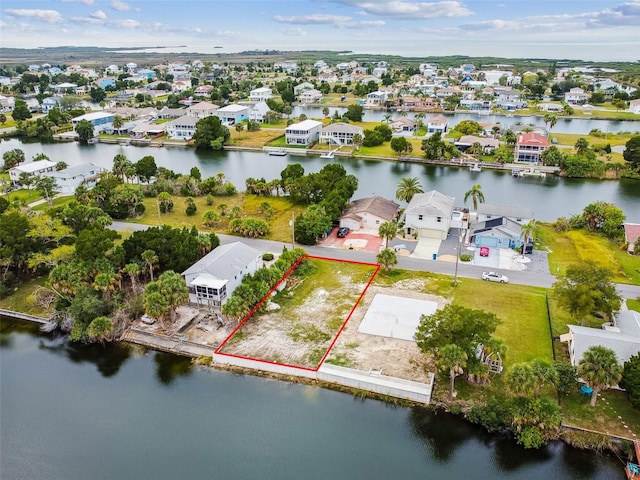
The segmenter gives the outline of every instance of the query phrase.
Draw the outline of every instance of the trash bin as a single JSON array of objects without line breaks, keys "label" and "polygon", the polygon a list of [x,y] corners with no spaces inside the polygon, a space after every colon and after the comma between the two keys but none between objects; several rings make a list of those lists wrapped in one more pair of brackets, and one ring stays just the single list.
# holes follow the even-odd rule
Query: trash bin
[{"label": "trash bin", "polygon": [[437,260],[437,254],[435,253],[433,253],[432,257],[434,261]]}]

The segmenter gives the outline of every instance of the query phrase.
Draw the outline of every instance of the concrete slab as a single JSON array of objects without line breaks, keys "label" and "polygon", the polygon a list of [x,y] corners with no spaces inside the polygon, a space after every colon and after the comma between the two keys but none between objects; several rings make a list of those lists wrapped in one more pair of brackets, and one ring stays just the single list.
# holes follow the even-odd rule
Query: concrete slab
[{"label": "concrete slab", "polygon": [[424,259],[433,259],[433,254],[438,254],[440,247],[442,241],[438,239],[428,238],[420,238],[411,256],[412,257]]},{"label": "concrete slab", "polygon": [[412,341],[422,314],[430,315],[436,312],[437,308],[436,302],[380,294],[376,294],[373,299],[358,328],[358,332],[374,335]]}]

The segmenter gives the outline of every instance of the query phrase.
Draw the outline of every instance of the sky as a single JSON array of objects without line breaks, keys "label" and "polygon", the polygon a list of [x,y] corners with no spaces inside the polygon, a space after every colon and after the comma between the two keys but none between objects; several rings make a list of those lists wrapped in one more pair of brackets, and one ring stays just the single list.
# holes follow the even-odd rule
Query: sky
[{"label": "sky", "polygon": [[509,58],[564,58],[591,61],[640,61],[640,0],[441,0],[393,0],[389,1],[371,0],[132,0],[3,0],[0,4],[0,46],[29,48],[61,46],[139,47],[162,46],[168,52],[232,53],[247,50],[348,50],[358,53],[399,55],[409,57],[422,57],[442,55],[495,56]]}]

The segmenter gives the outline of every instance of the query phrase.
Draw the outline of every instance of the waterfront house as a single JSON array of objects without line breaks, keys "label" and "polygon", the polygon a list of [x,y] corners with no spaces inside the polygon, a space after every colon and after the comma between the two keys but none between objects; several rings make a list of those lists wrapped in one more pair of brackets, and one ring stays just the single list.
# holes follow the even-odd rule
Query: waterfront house
[{"label": "waterfront house", "polygon": [[366,99],[365,104],[366,106],[375,107],[382,106],[386,101],[388,97],[389,92],[383,91],[376,91],[374,92],[368,93]]},{"label": "waterfront house", "polygon": [[517,135],[516,144],[514,152],[514,159],[516,162],[539,163],[541,160],[541,154],[547,149],[549,145],[547,136],[532,132]]},{"label": "waterfront house", "polygon": [[286,143],[288,144],[303,145],[308,145],[318,140],[323,126],[322,122],[308,119],[298,123],[295,123],[287,127],[285,131]]},{"label": "waterfront house", "polygon": [[248,119],[250,108],[249,106],[236,104],[232,104],[219,108],[216,112],[216,114],[220,119],[223,124],[229,125],[233,125],[240,122]]},{"label": "waterfront house", "polygon": [[255,121],[259,123],[263,123],[267,114],[271,111],[269,107],[266,102],[262,101],[252,106],[248,117],[250,121]]},{"label": "waterfront house", "polygon": [[214,87],[211,85],[205,84],[207,85],[199,85],[199,86],[195,88],[193,95],[199,97],[209,97],[210,94]]},{"label": "waterfront house", "polygon": [[261,252],[241,242],[234,242],[219,246],[195,263],[182,273],[189,291],[189,301],[197,305],[201,308],[206,308],[210,310],[219,310],[236,288],[242,281],[245,276],[254,274],[258,268]]},{"label": "waterfront house", "polygon": [[322,100],[323,96],[322,92],[316,89],[308,89],[299,94],[298,98],[301,103],[309,104],[318,102]]},{"label": "waterfront house", "polygon": [[564,101],[571,105],[575,105],[581,102],[587,101],[588,97],[584,90],[578,87],[574,87],[564,94]]},{"label": "waterfront house", "polygon": [[19,185],[20,174],[25,173],[30,177],[36,177],[54,171],[56,163],[49,160],[41,160],[35,162],[23,163],[9,169],[9,173],[10,179],[13,185]]},{"label": "waterfront house", "polygon": [[42,100],[41,107],[42,113],[47,114],[54,108],[59,106],[60,102],[63,98],[60,96],[51,96],[53,97],[48,97]]},{"label": "waterfront house", "polygon": [[636,100],[631,100],[629,103],[629,111],[632,113],[636,114],[640,114],[640,99],[634,99]]},{"label": "waterfront house", "polygon": [[483,154],[491,154],[499,145],[499,140],[493,138],[483,137],[479,137],[472,135],[462,135],[455,143],[456,147],[462,152],[464,152],[470,148],[473,144],[478,143],[481,145]]},{"label": "waterfront house", "polygon": [[190,115],[184,115],[165,124],[166,130],[169,137],[173,139],[178,139],[189,140],[194,136],[196,129],[196,125],[199,120],[195,117]]},{"label": "waterfront house", "polygon": [[400,205],[394,202],[379,196],[374,196],[366,198],[353,200],[344,210],[340,218],[340,227],[346,227],[353,231],[375,235],[378,235],[380,225],[385,222],[394,221],[397,217],[399,211]]},{"label": "waterfront house", "polygon": [[319,139],[320,143],[325,143],[339,145],[352,145],[354,135],[358,134],[363,138],[363,128],[358,126],[339,122],[328,125],[320,130]]},{"label": "waterfront house", "polygon": [[109,77],[106,77],[98,79],[94,82],[99,88],[103,89],[110,88],[116,89],[116,85],[115,78]]},{"label": "waterfront house", "polygon": [[568,343],[571,364],[576,366],[583,357],[585,351],[594,346],[603,346],[614,351],[618,360],[619,364],[623,364],[640,351],[640,313],[632,310],[626,310],[618,313],[614,318],[613,322],[603,324],[601,328],[594,328],[575,325],[568,325],[569,333],[560,336],[560,340]]},{"label": "waterfront house", "polygon": [[627,244],[627,250],[629,253],[633,253],[637,245],[640,240],[640,224],[632,223],[624,223],[625,241]]},{"label": "waterfront house", "polygon": [[85,114],[72,119],[73,128],[75,130],[77,126],[81,121],[85,120],[89,122],[93,125],[94,129],[94,134],[97,134],[103,131],[106,127],[111,125],[115,117],[114,113],[110,113],[105,111],[98,111]]},{"label": "waterfront house", "polygon": [[427,133],[434,133],[439,132],[444,135],[448,129],[448,122],[445,116],[440,115],[436,115],[436,116],[429,118],[427,122]]},{"label": "waterfront house", "polygon": [[268,99],[272,98],[273,94],[271,88],[267,87],[260,87],[262,88],[257,88],[250,91],[249,97],[251,101],[256,102],[266,101]]},{"label": "waterfront house", "polygon": [[206,101],[201,101],[190,106],[186,108],[186,114],[193,116],[200,119],[216,115],[216,112],[219,108],[219,106]]},{"label": "waterfront house", "polygon": [[310,90],[315,88],[315,87],[312,83],[308,82],[303,82],[293,87],[294,94],[296,97],[306,90]]},{"label": "waterfront house", "polygon": [[428,192],[416,194],[409,203],[404,213],[405,230],[406,234],[415,235],[420,238],[429,238],[442,240],[446,239],[450,226],[452,213],[454,209],[454,198],[433,190]]},{"label": "waterfront house", "polygon": [[90,189],[99,181],[100,173],[105,170],[90,163],[84,163],[78,165],[72,166],[59,171],[53,171],[44,173],[43,175],[56,179],[56,186],[55,190],[60,193],[71,195],[75,193],[77,187],[81,185]]}]

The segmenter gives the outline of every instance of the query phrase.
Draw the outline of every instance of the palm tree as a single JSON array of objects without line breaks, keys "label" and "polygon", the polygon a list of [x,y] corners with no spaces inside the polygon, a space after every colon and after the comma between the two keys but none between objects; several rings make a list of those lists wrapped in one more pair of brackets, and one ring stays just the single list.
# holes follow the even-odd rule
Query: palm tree
[{"label": "palm tree", "polygon": [[468,148],[467,153],[468,153],[473,156],[478,156],[482,154],[484,150],[482,146],[479,142],[475,142]]},{"label": "palm tree", "polygon": [[557,377],[557,373],[551,364],[541,360],[537,359],[530,362],[533,372],[535,378],[534,393],[534,397],[538,397],[540,387],[545,384],[555,384]]},{"label": "palm tree", "polygon": [[352,145],[353,143],[355,149],[358,150],[361,145],[362,145],[363,139],[362,135],[358,133],[356,133],[355,135],[354,133],[352,140]]},{"label": "palm tree", "polygon": [[388,248],[388,244],[390,240],[392,240],[396,236],[398,228],[396,222],[389,221],[381,224],[379,228],[379,236],[385,240],[385,248]]},{"label": "palm tree", "polygon": [[159,259],[153,250],[145,250],[141,255],[142,260],[146,263],[149,269],[150,274],[150,278],[152,282],[154,281],[153,270],[153,265],[157,263]]},{"label": "palm tree", "polygon": [[118,131],[118,133],[120,129],[124,124],[124,119],[119,115],[115,115],[115,116],[112,123],[114,129]]},{"label": "palm tree", "polygon": [[532,238],[535,228],[534,220],[521,225],[521,232],[520,236],[523,241],[522,250],[522,255],[525,255],[526,247],[530,238]]},{"label": "palm tree", "polygon": [[458,375],[463,373],[463,368],[466,368],[467,354],[460,346],[454,344],[447,344],[439,350],[437,357],[437,362],[440,369],[446,371],[448,370],[450,380],[449,399],[451,401],[454,395],[455,377]]},{"label": "palm tree", "polygon": [[324,107],[322,110],[322,113],[325,118],[329,116],[330,111],[328,107]]},{"label": "palm tree", "polygon": [[582,137],[576,141],[575,146],[574,146],[578,155],[581,155],[585,153],[589,147],[589,141]]},{"label": "palm tree", "polygon": [[548,113],[544,115],[544,119],[545,127],[549,125],[547,132],[548,134],[554,126],[557,122],[557,118],[556,114]]},{"label": "palm tree", "polygon": [[396,198],[402,201],[409,203],[415,194],[422,193],[424,192],[420,183],[417,177],[403,177],[400,181],[397,188],[396,193]]},{"label": "palm tree", "polygon": [[615,352],[608,348],[597,345],[591,347],[585,351],[582,358],[578,364],[578,374],[592,390],[590,405],[593,407],[596,405],[597,397],[599,392],[617,384],[620,380],[622,376],[622,368],[619,364]]},{"label": "palm tree", "polygon": [[132,289],[135,293],[138,290],[137,285],[137,279],[142,271],[140,264],[134,262],[125,265],[123,269],[124,273],[125,273],[129,276],[131,280]]},{"label": "palm tree", "polygon": [[385,113],[383,116],[383,122],[386,123],[390,123],[392,116],[390,113]]},{"label": "palm tree", "polygon": [[377,261],[386,269],[393,265],[397,264],[397,257],[395,251],[391,250],[392,249],[384,248],[376,257]]},{"label": "palm tree", "polygon": [[470,197],[472,200],[474,210],[477,210],[478,204],[485,202],[485,198],[481,190],[480,184],[475,184],[470,190],[465,193],[464,200],[465,204]]},{"label": "palm tree", "polygon": [[530,363],[525,362],[513,364],[506,376],[506,381],[509,388],[515,395],[528,395],[535,389],[536,383],[536,377],[533,369]]}]

